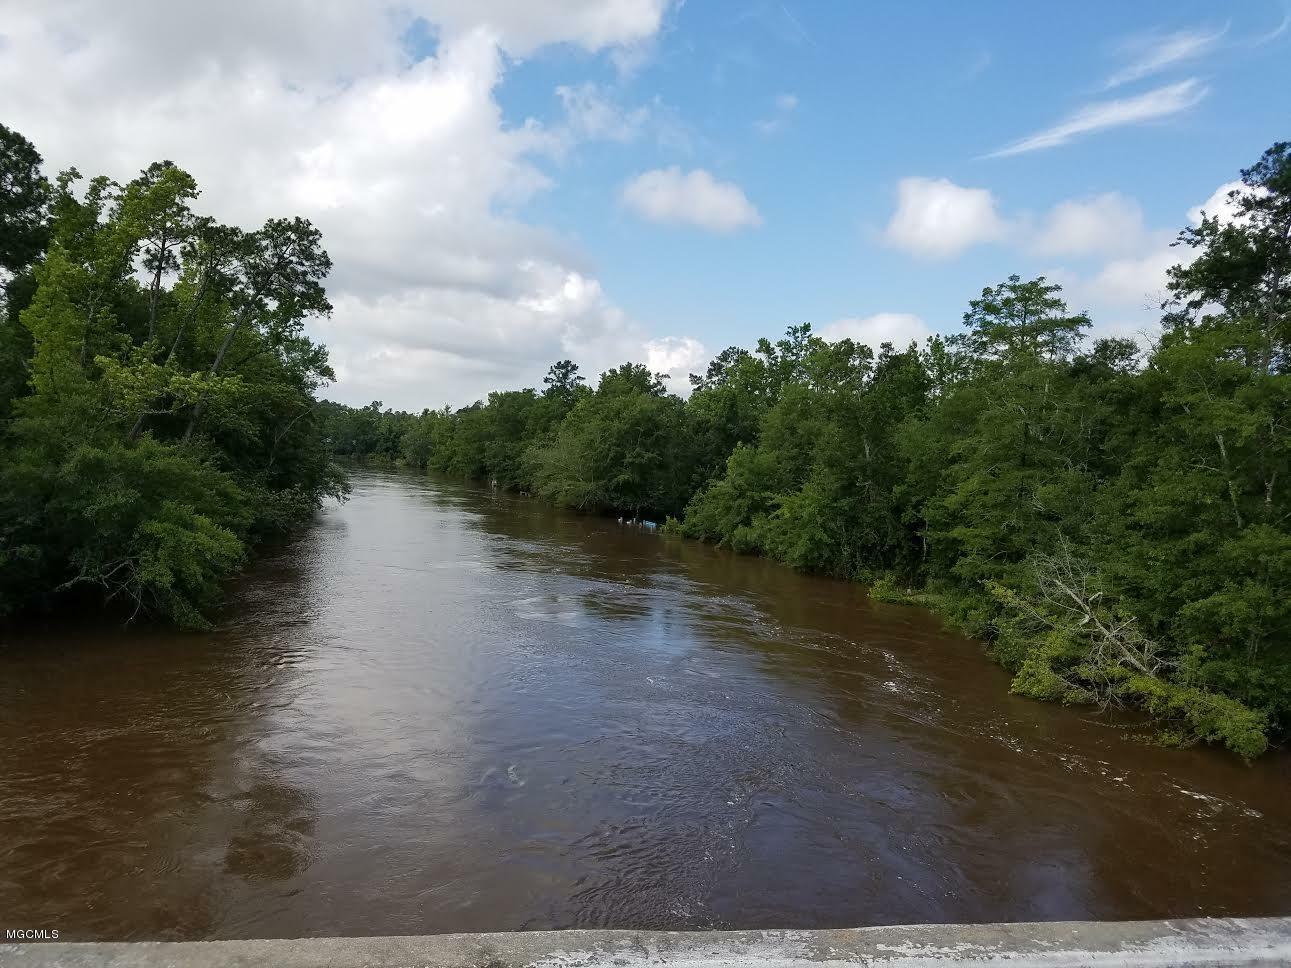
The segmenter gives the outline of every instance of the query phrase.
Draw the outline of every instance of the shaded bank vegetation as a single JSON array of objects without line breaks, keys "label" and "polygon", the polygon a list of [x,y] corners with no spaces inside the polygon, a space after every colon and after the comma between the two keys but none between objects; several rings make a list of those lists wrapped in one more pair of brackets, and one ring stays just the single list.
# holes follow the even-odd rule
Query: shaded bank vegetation
[{"label": "shaded bank vegetation", "polygon": [[194,211],[199,189],[191,176],[170,162],[155,163],[126,185],[68,170],[51,182],[42,174],[40,154],[23,136],[0,125],[0,279],[5,283],[0,316],[0,617],[49,607],[108,606],[128,616],[144,613],[195,626],[256,540],[291,527],[345,487],[322,433],[313,393],[332,376],[325,350],[302,335],[303,321],[330,309],[321,283],[331,266],[316,229],[303,219],[272,219],[255,231],[240,231]]},{"label": "shaded bank vegetation", "polygon": [[715,359],[684,401],[644,367],[625,363],[589,387],[568,360],[553,366],[543,388],[498,392],[467,408],[410,414],[323,404],[331,444],[339,455],[403,462],[539,495],[571,508],[664,520],[682,534],[779,560],[799,569],[868,582],[881,596],[921,599],[989,641],[992,653],[1014,674],[1013,690],[1040,699],[1125,705],[1151,712],[1170,740],[1219,742],[1245,756],[1257,755],[1291,723],[1291,145],[1278,144],[1244,174],[1234,219],[1211,216],[1181,234],[1159,339],[1146,353],[1130,340],[1088,338],[1089,319],[1069,309],[1056,285],[1012,277],[970,301],[962,332],[906,348],[822,342],[804,324],[749,351],[731,347]]}]

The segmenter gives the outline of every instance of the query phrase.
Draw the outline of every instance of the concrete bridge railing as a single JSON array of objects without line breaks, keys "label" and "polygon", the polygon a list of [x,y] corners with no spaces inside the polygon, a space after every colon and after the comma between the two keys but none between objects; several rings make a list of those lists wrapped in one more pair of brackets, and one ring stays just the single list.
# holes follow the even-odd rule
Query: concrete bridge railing
[{"label": "concrete bridge railing", "polygon": [[1291,918],[1267,919],[1204,919],[1143,922],[1069,922],[1012,924],[903,926],[832,930],[706,932],[605,931],[601,930],[393,937],[155,943],[40,943],[0,944],[0,965],[4,968],[375,968],[641,968],[666,965],[688,968],[840,968],[858,965],[885,968],[949,968],[960,965],[1006,965],[1012,968],[1109,968],[1113,966],[1291,966]]}]

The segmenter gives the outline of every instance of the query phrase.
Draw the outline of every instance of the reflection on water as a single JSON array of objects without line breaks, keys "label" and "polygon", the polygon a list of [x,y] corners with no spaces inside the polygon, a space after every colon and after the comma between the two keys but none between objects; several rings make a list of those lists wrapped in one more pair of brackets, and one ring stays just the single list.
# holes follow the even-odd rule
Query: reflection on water
[{"label": "reflection on water", "polygon": [[1218,753],[1160,750],[1129,740],[1124,723],[1009,696],[1006,676],[969,643],[917,610],[869,602],[862,589],[462,485],[404,475],[362,475],[351,503],[328,509],[306,535],[262,560],[237,588],[226,620],[211,634],[57,628],[30,631],[0,654],[0,913],[9,925],[57,927],[65,937],[137,939],[397,934],[593,926],[659,928],[834,926],[882,923],[1285,913],[1291,894],[1291,761],[1280,755],[1249,769]]}]

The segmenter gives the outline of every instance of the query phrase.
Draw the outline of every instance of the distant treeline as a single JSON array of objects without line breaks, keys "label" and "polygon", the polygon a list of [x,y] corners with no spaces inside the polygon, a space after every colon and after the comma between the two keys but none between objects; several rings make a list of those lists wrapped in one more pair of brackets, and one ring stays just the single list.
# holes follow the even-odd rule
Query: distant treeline
[{"label": "distant treeline", "polygon": [[20,134],[0,124],[0,555],[0,618],[45,609],[111,608],[123,618],[147,614],[191,626],[204,624],[203,611],[221,596],[223,579],[236,572],[253,542],[306,520],[326,496],[340,496],[346,485],[321,432],[314,391],[332,376],[325,350],[302,335],[303,321],[330,310],[321,282],[331,266],[317,230],[303,219],[272,219],[255,231],[238,230],[192,211],[198,190],[192,176],[168,161],[155,163],[126,185],[68,170],[49,182],[35,147]]},{"label": "distant treeline", "polygon": [[1172,270],[1159,341],[1148,352],[1126,339],[1087,340],[1088,317],[1070,312],[1055,284],[1012,277],[970,301],[962,332],[903,349],[822,341],[804,324],[750,352],[732,346],[713,361],[685,400],[667,392],[661,377],[631,363],[602,374],[593,390],[568,360],[553,365],[543,388],[498,392],[465,409],[406,413],[323,404],[332,447],[338,455],[400,462],[532,493],[572,508],[664,520],[681,533],[813,572],[867,582],[880,596],[922,600],[989,642],[991,651],[1014,675],[1013,691],[1045,700],[1123,705],[1148,711],[1172,742],[1213,741],[1253,758],[1291,725],[1291,148],[1282,142],[1242,175],[1234,219],[1207,218],[1178,237],[1190,259]]}]

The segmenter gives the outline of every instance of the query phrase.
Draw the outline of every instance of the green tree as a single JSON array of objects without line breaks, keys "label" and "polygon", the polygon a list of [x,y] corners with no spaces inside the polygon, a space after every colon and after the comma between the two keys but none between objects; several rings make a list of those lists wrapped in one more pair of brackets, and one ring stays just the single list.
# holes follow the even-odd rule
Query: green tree
[{"label": "green tree", "polygon": [[0,270],[17,273],[29,266],[44,251],[48,236],[47,210],[51,188],[41,170],[42,158],[32,143],[18,132],[0,123]]},{"label": "green tree", "polygon": [[526,458],[536,491],[566,506],[656,518],[680,512],[687,494],[684,453],[684,403],[666,392],[661,377],[642,365],[628,364],[603,373],[596,391],[578,402],[550,440],[533,445]]},{"label": "green tree", "polygon": [[331,458],[314,394],[331,375],[325,350],[302,335],[303,319],[328,308],[320,283],[329,265],[314,228],[301,220],[273,220],[257,233],[242,233],[191,213],[197,185],[180,168],[166,162],[151,166],[124,187],[100,176],[83,184],[75,169],[61,174],[51,194],[48,248],[33,264],[19,319],[31,346],[25,394],[13,401],[0,452],[0,613],[45,608],[74,595],[134,615],[152,615],[195,626],[219,597],[223,581],[239,567],[248,545],[266,533],[292,526],[346,486]]},{"label": "green tree", "polygon": [[968,332],[951,339],[953,344],[963,348],[971,357],[981,361],[1016,359],[1024,355],[1050,361],[1065,361],[1073,357],[1080,343],[1082,331],[1091,325],[1087,315],[1069,315],[1065,301],[1058,295],[1062,288],[1040,277],[1025,282],[1013,274],[1005,282],[983,290],[979,298],[970,301],[970,308],[962,321]]}]

